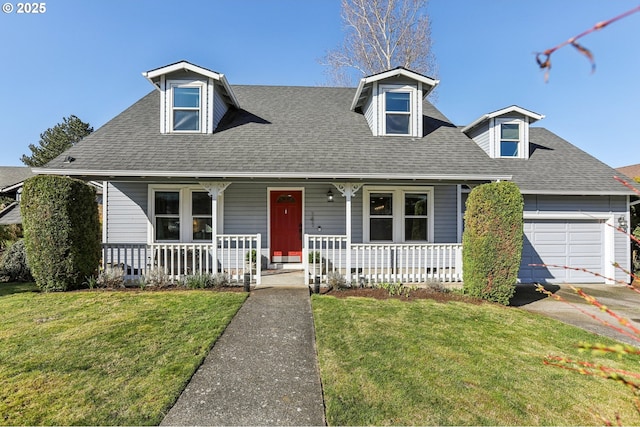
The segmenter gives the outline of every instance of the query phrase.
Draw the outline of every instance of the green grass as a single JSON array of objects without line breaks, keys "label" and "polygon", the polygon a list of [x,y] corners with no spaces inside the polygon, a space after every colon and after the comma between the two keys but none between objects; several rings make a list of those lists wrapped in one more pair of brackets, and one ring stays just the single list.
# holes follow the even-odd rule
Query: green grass
[{"label": "green grass", "polygon": [[106,292],[36,293],[32,285],[0,284],[0,425],[152,425],[160,422],[214,343],[246,298],[245,293],[219,293],[207,291],[135,292]]},{"label": "green grass", "polygon": [[428,300],[409,302],[390,300],[382,301],[360,298],[339,299],[314,295],[312,299],[321,375],[325,397],[326,415],[329,425],[602,425],[601,415],[615,421],[615,413],[619,412],[624,424],[639,424],[640,420],[632,404],[631,394],[624,386],[605,380],[586,376],[541,364],[543,357],[550,354],[585,358],[638,371],[637,362],[609,357],[596,358],[589,353],[580,353],[575,347],[578,342],[609,342],[579,329],[516,309],[487,304],[439,303]]}]

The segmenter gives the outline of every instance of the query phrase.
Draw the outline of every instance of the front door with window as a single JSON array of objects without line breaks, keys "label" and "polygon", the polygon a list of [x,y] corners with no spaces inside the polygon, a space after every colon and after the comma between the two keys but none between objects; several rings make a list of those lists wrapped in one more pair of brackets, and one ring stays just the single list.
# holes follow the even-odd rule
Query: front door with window
[{"label": "front door with window", "polygon": [[279,190],[270,192],[270,217],[271,239],[270,245],[272,262],[302,262],[302,191],[282,191]]}]

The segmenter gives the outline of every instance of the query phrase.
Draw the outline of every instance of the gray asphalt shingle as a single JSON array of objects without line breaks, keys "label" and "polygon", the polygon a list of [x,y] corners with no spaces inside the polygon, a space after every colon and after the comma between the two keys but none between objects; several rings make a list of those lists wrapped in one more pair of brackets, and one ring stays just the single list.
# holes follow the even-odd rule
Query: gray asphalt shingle
[{"label": "gray asphalt shingle", "polygon": [[[424,102],[424,137],[373,137],[363,115],[349,110],[355,92],[353,88],[263,86],[231,86],[243,109],[229,112],[222,121],[214,134],[160,134],[160,93],[154,90],[46,166],[52,170],[80,171],[107,176],[114,171],[136,171],[140,177],[153,172],[206,174],[221,177],[244,173],[255,176],[311,177],[318,174],[332,175],[336,178],[358,176],[380,178],[401,175],[452,177],[464,175],[485,176],[511,176],[523,191],[618,192],[626,191],[611,177],[616,174],[613,169],[545,129],[531,128],[531,142],[537,145],[529,160],[507,159],[491,159],[429,102]],[[62,163],[67,154],[75,159],[71,164]]]}]

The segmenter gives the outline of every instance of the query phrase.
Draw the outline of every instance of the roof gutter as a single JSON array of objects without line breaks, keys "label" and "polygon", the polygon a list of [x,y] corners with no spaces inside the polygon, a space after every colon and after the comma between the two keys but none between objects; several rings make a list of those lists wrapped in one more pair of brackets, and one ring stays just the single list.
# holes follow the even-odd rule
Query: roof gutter
[{"label": "roof gutter", "polygon": [[492,175],[458,174],[445,175],[435,174],[416,175],[400,174],[384,174],[372,173],[368,174],[348,173],[338,173],[324,172],[320,173],[278,172],[256,172],[218,171],[214,172],[208,171],[137,171],[115,170],[63,169],[33,168],[33,173],[44,175],[87,176],[114,177],[167,178],[195,178],[199,179],[208,178],[271,178],[275,179],[284,178],[315,179],[375,179],[392,180],[396,179],[409,180],[444,180],[467,181],[507,181],[512,180],[512,175]]}]

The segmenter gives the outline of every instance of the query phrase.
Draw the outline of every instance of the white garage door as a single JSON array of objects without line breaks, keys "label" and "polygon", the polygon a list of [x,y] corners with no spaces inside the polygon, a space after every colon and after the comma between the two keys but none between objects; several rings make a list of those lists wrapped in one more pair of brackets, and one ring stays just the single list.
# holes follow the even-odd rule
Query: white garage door
[{"label": "white garage door", "polygon": [[596,220],[524,220],[524,241],[521,266],[519,274],[521,282],[540,282],[557,283],[561,282],[576,283],[597,283],[605,280],[582,271],[577,271],[551,267],[532,267],[528,264],[543,264],[576,267],[603,274],[604,268],[604,224]]}]

